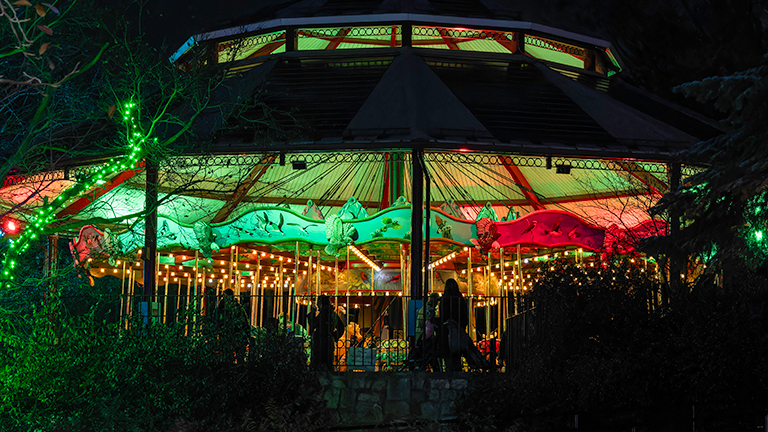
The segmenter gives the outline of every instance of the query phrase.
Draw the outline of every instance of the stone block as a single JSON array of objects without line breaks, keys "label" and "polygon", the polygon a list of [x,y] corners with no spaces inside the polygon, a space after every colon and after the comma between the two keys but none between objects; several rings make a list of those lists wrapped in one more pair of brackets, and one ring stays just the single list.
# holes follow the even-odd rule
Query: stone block
[{"label": "stone block", "polygon": [[341,389],[340,394],[339,406],[343,409],[350,409],[354,407],[356,402],[357,392],[352,389],[344,388],[346,389]]},{"label": "stone block", "polygon": [[449,389],[450,387],[450,381],[447,379],[433,379],[429,381],[429,387],[432,389]]},{"label": "stone block", "polygon": [[455,402],[451,401],[447,401],[441,404],[440,413],[440,420],[452,420],[457,418],[457,407]]},{"label": "stone block", "polygon": [[340,403],[340,397],[341,393],[338,389],[332,388],[328,388],[324,393],[323,397],[326,402],[327,408],[334,410],[338,408]]},{"label": "stone block", "polygon": [[453,378],[451,382],[451,388],[457,390],[462,390],[467,388],[468,384],[468,383],[467,379],[461,378]]},{"label": "stone block", "polygon": [[423,390],[425,387],[425,378],[423,374],[419,373],[420,374],[414,374],[412,378],[411,377],[412,389],[415,390]]},{"label": "stone block", "polygon": [[456,390],[447,389],[449,390],[441,390],[440,395],[440,400],[443,401],[454,401],[458,398],[458,394]]},{"label": "stone block", "polygon": [[322,387],[326,387],[330,384],[333,379],[334,381],[334,377],[327,373],[319,372],[317,374],[318,381]]},{"label": "stone block", "polygon": [[350,376],[347,387],[354,389],[361,389],[366,388],[365,385],[365,381],[364,377],[360,376],[360,374],[350,374]]},{"label": "stone block", "polygon": [[390,377],[380,377],[374,381],[371,387],[371,390],[378,392],[380,392],[384,391],[387,387],[388,383],[388,379],[386,379]]},{"label": "stone block", "polygon": [[331,386],[335,388],[346,388],[347,386],[344,380],[338,377],[333,377],[331,382]]},{"label": "stone block", "polygon": [[425,391],[421,390],[412,390],[411,393],[411,400],[414,402],[423,402],[427,400],[427,394]]},{"label": "stone block", "polygon": [[410,381],[408,378],[400,377],[393,377],[388,381],[387,390],[387,399],[396,400],[406,400],[410,399],[410,394],[411,390]]},{"label": "stone block", "polygon": [[381,398],[378,393],[368,392],[360,392],[357,396],[357,401],[361,403],[376,403],[380,402]]},{"label": "stone block", "polygon": [[391,421],[404,420],[409,420],[411,414],[410,410],[410,406],[408,402],[402,401],[388,401],[390,400],[384,402],[384,413],[386,418]]},{"label": "stone block", "polygon": [[426,401],[419,404],[420,412],[420,418],[425,420],[438,421],[440,414],[440,408],[438,404],[430,401]]},{"label": "stone block", "polygon": [[428,389],[426,393],[428,402],[429,401],[436,402],[439,402],[441,397],[439,389]]},{"label": "stone block", "polygon": [[383,410],[379,404],[366,402],[359,402],[354,411],[356,415],[354,421],[359,424],[377,424],[382,422],[384,418]]}]

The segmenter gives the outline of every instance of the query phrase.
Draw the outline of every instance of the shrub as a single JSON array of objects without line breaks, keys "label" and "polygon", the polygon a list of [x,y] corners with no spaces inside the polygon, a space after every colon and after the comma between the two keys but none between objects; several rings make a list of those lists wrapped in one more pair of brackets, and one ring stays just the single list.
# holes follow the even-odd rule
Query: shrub
[{"label": "shrub", "polygon": [[[252,343],[247,361],[234,362],[232,356],[222,354],[230,342],[219,339],[215,345],[210,332],[189,332],[183,323],[143,323],[137,319],[130,322],[127,331],[124,323],[109,320],[109,297],[94,301],[85,314],[68,314],[60,299],[50,299],[45,303],[40,302],[28,316],[28,332],[17,325],[4,325],[1,340],[0,379],[4,383],[0,405],[0,431],[113,430],[140,431],[193,430],[312,430],[326,421],[324,405],[314,397],[319,385],[316,376],[309,371],[303,350],[288,336],[276,333],[265,333]],[[2,322],[9,323],[12,319],[5,314]]]}]

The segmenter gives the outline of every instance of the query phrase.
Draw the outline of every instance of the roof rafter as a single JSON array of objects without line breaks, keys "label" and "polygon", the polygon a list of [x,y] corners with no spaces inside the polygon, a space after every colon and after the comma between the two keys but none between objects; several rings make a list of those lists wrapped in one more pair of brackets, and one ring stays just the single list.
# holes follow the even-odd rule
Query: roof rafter
[{"label": "roof rafter", "polygon": [[512,178],[513,180],[519,188],[521,192],[531,206],[536,210],[544,209],[544,206],[539,201],[530,184],[522,172],[516,165],[508,164],[503,156],[499,156],[500,161]]},{"label": "roof rafter", "polygon": [[144,162],[139,162],[136,169],[121,172],[121,173],[109,180],[102,186],[91,193],[80,198],[75,201],[68,206],[61,210],[56,215],[56,219],[60,220],[75,215],[81,211],[87,206],[116,187],[131,179],[144,170]]},{"label": "roof rafter", "polygon": [[636,162],[617,160],[614,163],[622,168],[645,185],[655,194],[664,195],[669,189],[667,184],[659,179]]},{"label": "roof rafter", "polygon": [[244,200],[248,193],[269,168],[277,155],[273,154],[265,157],[255,166],[244,180],[239,183],[235,191],[213,218],[211,222],[216,223],[225,221],[236,207]]}]

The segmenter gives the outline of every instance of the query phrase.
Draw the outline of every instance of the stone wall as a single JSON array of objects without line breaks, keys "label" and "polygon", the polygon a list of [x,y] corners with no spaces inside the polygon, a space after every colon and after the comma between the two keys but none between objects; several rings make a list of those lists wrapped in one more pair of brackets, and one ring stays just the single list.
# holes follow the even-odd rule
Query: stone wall
[{"label": "stone wall", "polygon": [[346,372],[320,375],[320,381],[323,387],[323,395],[328,407],[335,413],[334,420],[337,426],[370,426],[403,423],[451,421],[456,418],[456,402],[462,391],[467,388],[468,380],[464,374],[434,373],[381,373]]}]

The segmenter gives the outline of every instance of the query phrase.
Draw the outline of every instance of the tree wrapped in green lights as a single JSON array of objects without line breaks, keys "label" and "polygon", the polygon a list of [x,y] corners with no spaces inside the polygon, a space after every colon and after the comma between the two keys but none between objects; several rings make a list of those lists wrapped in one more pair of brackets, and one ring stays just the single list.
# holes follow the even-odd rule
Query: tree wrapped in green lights
[{"label": "tree wrapped in green lights", "polygon": [[[0,245],[3,253],[0,286],[9,287],[21,283],[16,274],[21,254],[34,252],[33,245],[58,232],[73,232],[85,224],[136,220],[154,209],[140,209],[117,220],[70,220],[71,216],[57,218],[57,214],[78,199],[99,189],[122,172],[138,169],[143,158],[150,157],[157,163],[175,152],[174,145],[187,146],[192,140],[191,128],[199,113],[209,105],[215,86],[219,85],[224,74],[217,70],[200,73],[183,72],[174,67],[141,40],[130,36],[124,20],[115,25],[107,25],[109,14],[121,12],[74,1],[61,11],[53,4],[39,7],[16,1],[13,6],[3,3],[4,21],[0,21],[0,36],[8,36],[8,44],[0,43],[0,60],[6,77],[13,75],[30,79],[0,79],[0,85],[6,92],[0,104],[0,114],[9,119],[3,127],[4,137],[0,150],[5,159],[0,168],[3,179],[11,175],[21,177],[56,169],[77,160],[96,161],[78,175],[72,185],[53,199],[39,199],[54,180],[32,183],[20,201],[0,211],[0,218],[10,214],[22,214],[24,228],[19,236],[12,239],[5,237]],[[94,37],[93,28],[99,28],[98,37]]]}]

